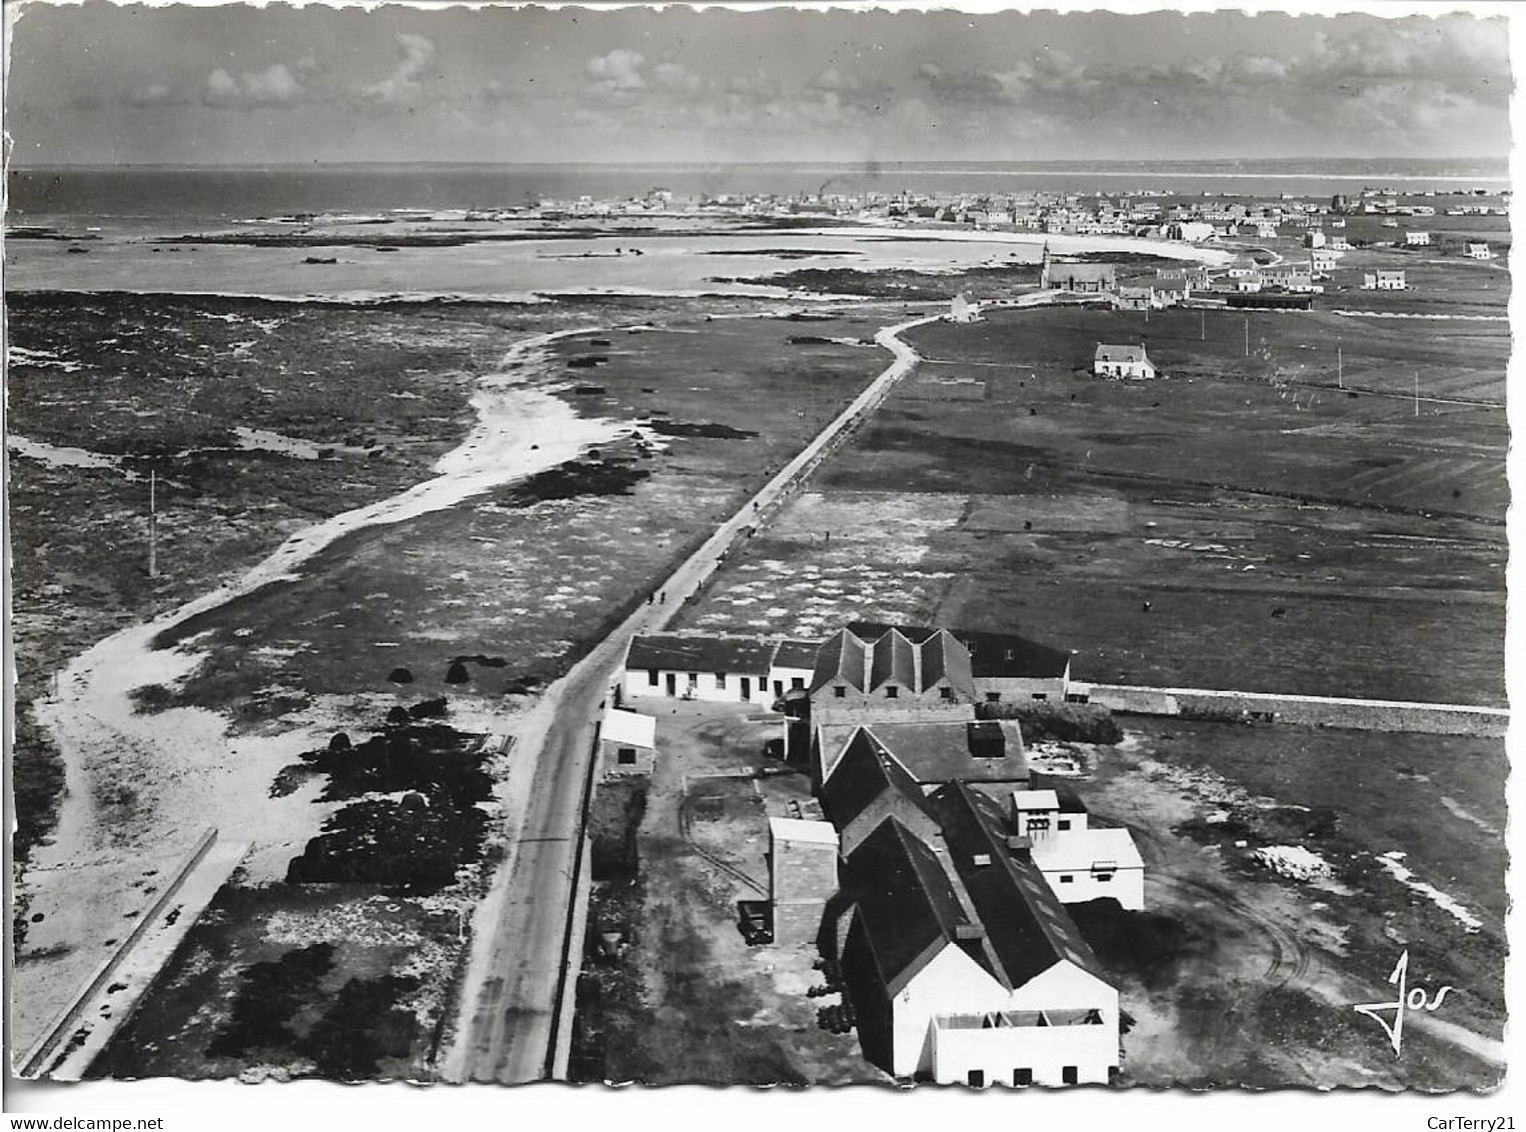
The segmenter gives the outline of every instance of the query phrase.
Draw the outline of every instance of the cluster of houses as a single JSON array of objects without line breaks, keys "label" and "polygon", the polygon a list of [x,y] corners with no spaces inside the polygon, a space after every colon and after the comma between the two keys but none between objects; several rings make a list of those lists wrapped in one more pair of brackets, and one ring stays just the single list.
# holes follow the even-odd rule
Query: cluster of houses
[{"label": "cluster of houses", "polygon": [[[809,772],[826,821],[777,816],[770,821],[770,904],[774,942],[784,946],[817,947],[837,963],[866,1057],[896,1077],[975,1086],[1102,1083],[1120,1066],[1119,995],[1066,910],[1066,905],[1110,897],[1129,910],[1143,908],[1143,863],[1127,829],[1094,828],[1078,794],[1061,781],[1043,782],[1030,773],[1020,727],[1012,720],[980,718],[979,704],[1081,699],[1070,682],[1070,655],[1015,635],[855,622],[823,642],[679,634],[637,637],[631,643],[619,689],[624,711],[648,696],[768,704],[784,715],[785,757]],[[614,743],[605,761],[609,774],[642,758]]]}]

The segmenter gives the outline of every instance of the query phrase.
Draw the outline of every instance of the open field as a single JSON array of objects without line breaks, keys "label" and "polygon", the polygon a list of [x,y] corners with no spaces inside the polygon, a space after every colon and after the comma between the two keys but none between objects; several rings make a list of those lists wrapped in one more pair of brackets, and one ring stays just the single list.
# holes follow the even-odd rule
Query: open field
[{"label": "open field", "polygon": [[[1129,947],[1102,940],[1098,950],[1118,975],[1125,1008],[1139,1023],[1125,1041],[1127,1076],[1141,1084],[1346,1085],[1442,1090],[1491,1088],[1501,1078],[1503,1053],[1504,876],[1503,809],[1497,785],[1505,764],[1497,744],[1428,736],[1379,736],[1293,727],[1132,721],[1124,745],[1096,750],[1090,781],[1078,785],[1093,814],[1130,826],[1146,860],[1146,912],[1129,930],[1149,930]],[[1357,1002],[1384,1002],[1387,976],[1404,949],[1410,952],[1410,986],[1455,987],[1434,1016],[1410,1012],[1401,1059],[1397,1059],[1379,1026],[1351,1010]],[[1266,846],[1312,853],[1329,867],[1306,881],[1279,875],[1254,855]],[[1413,876],[1401,881],[1380,860],[1395,853]],[[1459,902],[1457,913],[1440,906],[1449,896]],[[1108,921],[1077,914],[1085,927]],[[1431,896],[1410,886],[1433,885]]]},{"label": "open field", "polygon": [[[866,429],[825,467],[816,493],[801,497],[718,573],[704,599],[684,614],[690,625],[822,635],[854,617],[1013,629],[1078,652],[1073,671],[1080,679],[1490,704],[1503,703],[1505,421],[1499,408],[1421,401],[1419,417],[1405,397],[1335,390],[1332,329],[1339,328],[1346,378],[1372,391],[1393,387],[1390,365],[1401,355],[1448,396],[1501,400],[1507,335],[1469,329],[1466,341],[1323,315],[1251,314],[1251,357],[1244,357],[1244,315],[1186,312],[1143,315],[1065,308],[996,313],[975,325],[932,324],[911,334],[929,373],[980,377],[989,387],[985,402],[932,402],[897,393]],[[1147,331],[1151,353],[1171,379],[1131,383],[1096,380],[1083,372],[1097,341],[1136,341]]]}]

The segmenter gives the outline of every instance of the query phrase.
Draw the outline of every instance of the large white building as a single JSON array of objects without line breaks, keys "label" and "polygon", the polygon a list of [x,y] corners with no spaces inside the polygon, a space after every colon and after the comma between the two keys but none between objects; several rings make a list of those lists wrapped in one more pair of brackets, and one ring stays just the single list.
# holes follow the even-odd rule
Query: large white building
[{"label": "large white building", "polygon": [[1405,272],[1401,270],[1376,270],[1378,271],[1364,273],[1363,290],[1407,290]]},{"label": "large white building", "polygon": [[846,910],[833,926],[846,990],[853,1005],[865,1056],[897,1077],[968,1086],[1107,1083],[1120,1065],[1118,992],[1105,980],[1098,962],[1022,845],[1008,838],[998,803],[958,781],[941,787],[925,801],[938,821],[940,835],[926,841],[891,813],[842,860],[841,873]]},{"label": "large white building", "polygon": [[716,702],[772,704],[773,698],[769,686],[778,642],[756,638],[682,633],[635,636],[628,649],[621,688],[625,700],[647,697],[680,698]]}]

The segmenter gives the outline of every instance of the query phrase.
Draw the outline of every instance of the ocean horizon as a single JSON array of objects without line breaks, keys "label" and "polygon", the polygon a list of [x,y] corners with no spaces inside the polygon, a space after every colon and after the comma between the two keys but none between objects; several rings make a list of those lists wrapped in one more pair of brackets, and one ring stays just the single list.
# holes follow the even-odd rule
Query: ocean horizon
[{"label": "ocean horizon", "polygon": [[805,196],[821,194],[900,193],[1154,192],[1170,195],[1327,196],[1367,187],[1391,187],[1413,192],[1499,192],[1510,184],[1504,159],[1277,159],[1143,161],[540,163],[491,164],[429,163],[340,163],[317,165],[14,165],[7,171],[8,219],[27,223],[138,219],[206,224],[253,217],[355,211],[496,209],[518,207],[544,199],[623,199],[663,188],[683,197],[758,194]]}]

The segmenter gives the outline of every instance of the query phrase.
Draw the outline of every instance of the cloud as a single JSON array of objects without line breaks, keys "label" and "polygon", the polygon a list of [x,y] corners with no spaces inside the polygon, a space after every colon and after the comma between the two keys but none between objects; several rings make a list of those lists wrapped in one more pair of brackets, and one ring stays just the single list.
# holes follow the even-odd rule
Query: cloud
[{"label": "cloud", "polygon": [[400,58],[392,73],[386,79],[360,87],[360,96],[363,101],[377,105],[397,105],[410,100],[420,92],[419,76],[434,58],[436,51],[434,44],[424,36],[410,33],[400,33],[395,36],[400,52]]},{"label": "cloud", "polygon": [[594,81],[596,91],[609,94],[628,93],[645,89],[646,83],[641,71],[645,58],[638,52],[618,47],[605,55],[589,58],[585,65],[586,72]]},{"label": "cloud", "polygon": [[681,64],[670,62],[665,62],[657,65],[653,70],[652,75],[655,85],[662,90],[682,94],[695,94],[701,89],[703,82],[699,76]]},{"label": "cloud", "polygon": [[209,106],[245,108],[263,107],[272,108],[290,107],[299,101],[306,92],[284,63],[275,63],[261,71],[245,72],[236,77],[223,68],[214,69],[206,80],[202,101]]}]

